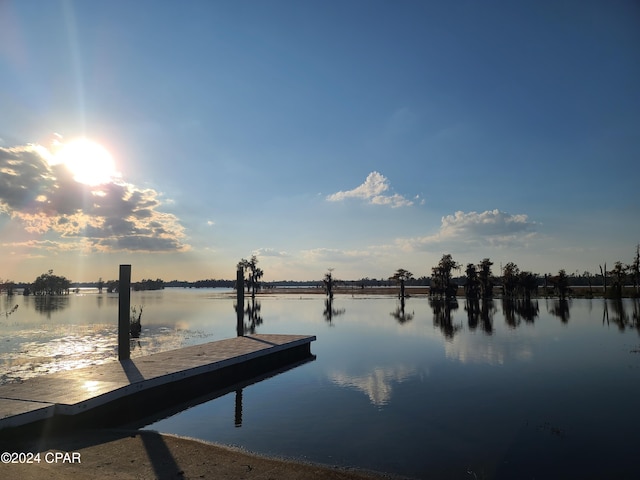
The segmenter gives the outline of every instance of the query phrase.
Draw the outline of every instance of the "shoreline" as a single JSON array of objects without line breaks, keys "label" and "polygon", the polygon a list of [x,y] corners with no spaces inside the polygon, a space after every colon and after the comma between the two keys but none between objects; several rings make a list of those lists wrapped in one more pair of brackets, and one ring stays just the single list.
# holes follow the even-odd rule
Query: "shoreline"
[{"label": "shoreline", "polygon": [[[41,453],[39,462],[29,463],[0,463],[0,470],[8,478],[61,480],[66,479],[78,480],[98,475],[103,478],[128,479],[186,479],[191,478],[214,479],[243,479],[268,478],[290,480],[302,478],[312,480],[372,480],[409,478],[393,474],[378,472],[352,467],[333,466],[307,462],[303,460],[268,456],[248,451],[241,448],[208,442],[193,438],[161,433],[150,430],[131,430],[104,429],[100,430],[82,430],[45,438],[17,440],[11,444],[5,441],[0,442],[4,452]],[[54,462],[56,452],[61,454],[61,460]]]}]

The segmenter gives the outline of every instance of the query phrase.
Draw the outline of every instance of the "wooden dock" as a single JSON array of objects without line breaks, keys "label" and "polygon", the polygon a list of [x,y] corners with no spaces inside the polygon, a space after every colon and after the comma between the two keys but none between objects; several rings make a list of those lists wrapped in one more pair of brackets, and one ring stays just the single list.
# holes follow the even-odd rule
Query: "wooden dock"
[{"label": "wooden dock", "polygon": [[292,363],[311,358],[310,344],[316,336],[266,334],[256,334],[227,339],[131,359],[60,372],[30,379],[21,383],[0,385],[0,435],[31,425],[38,425],[42,428],[91,423],[101,418],[102,423],[117,424],[144,416],[154,409],[161,409],[194,396],[224,388],[252,377],[259,376]]}]

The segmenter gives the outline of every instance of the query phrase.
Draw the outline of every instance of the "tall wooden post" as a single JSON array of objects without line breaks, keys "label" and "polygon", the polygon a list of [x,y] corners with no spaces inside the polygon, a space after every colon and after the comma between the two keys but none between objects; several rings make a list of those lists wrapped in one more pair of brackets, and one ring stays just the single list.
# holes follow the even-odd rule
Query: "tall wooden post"
[{"label": "tall wooden post", "polygon": [[118,335],[118,357],[120,361],[130,359],[130,344],[129,340],[130,324],[130,294],[131,272],[131,265],[120,265],[119,276],[119,285],[118,289],[119,293]]},{"label": "tall wooden post", "polygon": [[239,266],[237,272],[236,284],[237,296],[237,303],[236,309],[237,317],[237,337],[244,336],[244,271],[243,267]]}]

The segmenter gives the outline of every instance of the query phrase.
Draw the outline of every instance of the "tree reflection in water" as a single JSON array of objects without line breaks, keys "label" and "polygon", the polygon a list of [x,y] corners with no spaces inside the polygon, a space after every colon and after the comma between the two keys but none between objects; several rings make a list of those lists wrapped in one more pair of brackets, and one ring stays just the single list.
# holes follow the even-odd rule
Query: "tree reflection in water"
[{"label": "tree reflection in water", "polygon": [[324,308],[323,315],[324,319],[328,322],[330,326],[333,326],[333,317],[341,315],[345,313],[346,309],[343,308],[339,309],[333,309],[333,295],[326,298],[324,302]]},{"label": "tree reflection in water", "polygon": [[493,332],[493,316],[497,309],[494,303],[493,299],[487,298],[481,300],[477,298],[467,298],[465,302],[465,311],[467,312],[468,326],[471,331],[474,331],[481,322],[482,329],[485,333],[491,335]]},{"label": "tree reflection in water", "polygon": [[[603,314],[603,325],[606,321],[607,325],[611,322],[618,326],[619,330],[623,331],[627,328],[638,329],[640,334],[640,299],[630,299],[632,307],[632,313],[628,314],[622,298],[616,298],[614,299],[604,299]],[[609,304],[611,307],[611,316],[609,313]]]},{"label": "tree reflection in water", "polygon": [[24,302],[26,303],[33,302],[35,311],[46,316],[47,318],[51,319],[51,313],[63,310],[69,307],[70,298],[69,295],[36,295],[32,296],[24,296]]},{"label": "tree reflection in water", "polygon": [[539,306],[537,300],[531,300],[530,298],[514,299],[506,297],[502,297],[502,307],[505,318],[505,322],[512,328],[517,327],[521,322],[523,320],[528,323],[533,323],[539,314]]},{"label": "tree reflection in water", "polygon": [[548,310],[551,314],[560,318],[561,322],[566,324],[570,317],[570,300],[564,299],[557,299],[559,300],[554,300],[552,308]]},{"label": "tree reflection in water", "polygon": [[[243,336],[246,334],[255,334],[258,326],[259,326],[263,323],[263,319],[261,315],[261,303],[253,297],[246,302],[246,309],[244,305],[241,306],[234,302],[234,308],[237,318],[237,336]],[[245,317],[249,320],[245,323]]]},{"label": "tree reflection in water", "polygon": [[434,325],[440,329],[447,340],[451,340],[458,331],[462,329],[462,325],[454,325],[452,322],[451,312],[458,309],[458,303],[455,297],[450,298],[438,297],[429,297],[429,303],[433,312],[433,319]]},{"label": "tree reflection in water", "polygon": [[401,325],[410,321],[414,318],[414,312],[409,313],[405,312],[405,298],[400,296],[400,305],[394,311],[389,314],[396,319]]}]

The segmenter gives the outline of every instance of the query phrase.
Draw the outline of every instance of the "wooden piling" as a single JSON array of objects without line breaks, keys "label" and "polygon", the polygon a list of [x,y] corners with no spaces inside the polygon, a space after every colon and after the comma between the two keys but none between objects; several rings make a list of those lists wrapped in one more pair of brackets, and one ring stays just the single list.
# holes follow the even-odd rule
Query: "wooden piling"
[{"label": "wooden piling", "polygon": [[118,335],[118,357],[120,361],[126,360],[130,360],[130,344],[129,340],[130,324],[130,295],[131,273],[131,265],[120,265],[119,276],[119,285],[118,289],[119,293]]},{"label": "wooden piling", "polygon": [[237,318],[237,336],[239,337],[244,336],[244,270],[242,266],[239,266],[237,272],[236,284],[237,296],[236,308]]}]

